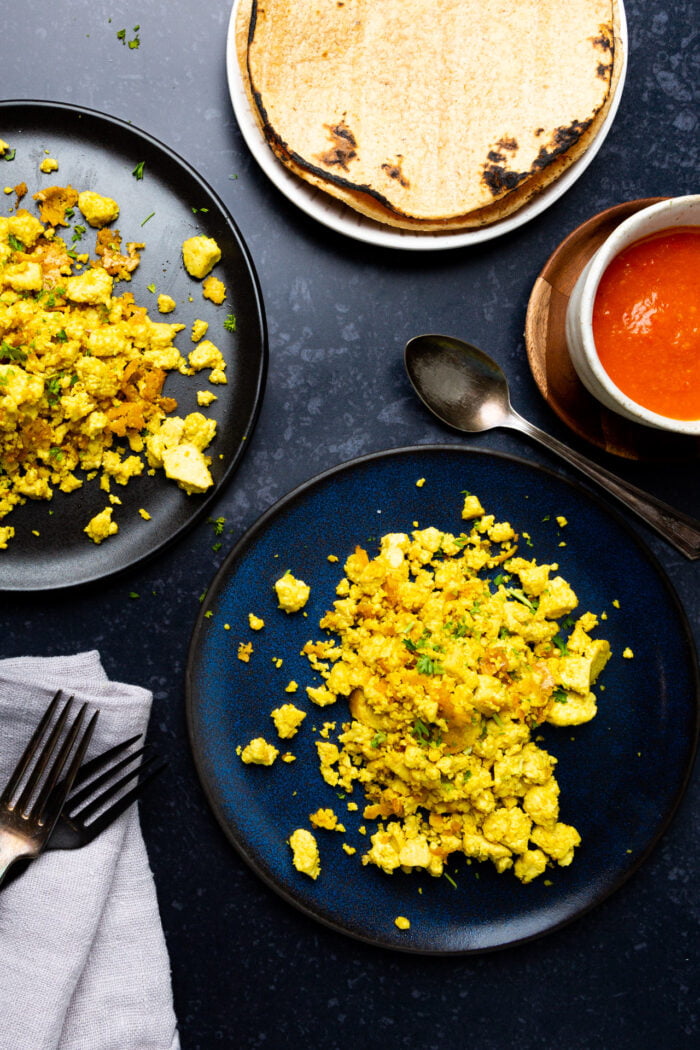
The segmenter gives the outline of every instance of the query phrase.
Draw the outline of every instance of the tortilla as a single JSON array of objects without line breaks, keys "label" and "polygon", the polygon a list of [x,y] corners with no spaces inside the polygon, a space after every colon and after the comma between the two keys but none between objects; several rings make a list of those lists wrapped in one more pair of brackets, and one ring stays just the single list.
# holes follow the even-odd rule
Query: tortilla
[{"label": "tortilla", "polygon": [[272,152],[296,175],[380,223],[415,230],[449,230],[492,223],[515,210],[553,181],[590,146],[609,110],[620,69],[616,0],[521,0],[507,7],[499,0],[312,0],[240,0],[237,28],[239,62],[253,110]]}]

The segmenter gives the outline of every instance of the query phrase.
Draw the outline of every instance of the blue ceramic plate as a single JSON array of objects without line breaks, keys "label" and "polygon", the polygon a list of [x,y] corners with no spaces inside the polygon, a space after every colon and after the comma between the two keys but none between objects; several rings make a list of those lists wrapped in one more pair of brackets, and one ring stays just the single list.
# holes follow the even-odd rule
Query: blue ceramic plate
[{"label": "blue ceramic plate", "polygon": [[[634,872],[665,830],[685,787],[693,761],[698,727],[698,674],[691,634],[677,598],[656,560],[615,513],[578,486],[524,461],[490,453],[447,447],[424,447],[380,453],[341,466],[303,485],[270,509],[234,548],[213,582],[192,638],[187,678],[187,704],[191,744],[204,789],[225,832],[251,867],[289,902],[336,930],[384,947],[427,953],[463,953],[493,949],[539,936],[575,918],[609,895]],[[357,832],[361,813],[345,813],[346,803],[320,778],[312,728],[347,717],[344,705],[319,709],[306,698],[303,685],[319,683],[299,649],[308,639],[323,637],[317,622],[332,602],[344,559],[358,543],[372,551],[380,534],[430,526],[459,533],[463,490],[477,493],[486,509],[532,537],[525,554],[557,563],[580,597],[580,609],[608,613],[597,633],[610,640],[614,654],[604,673],[598,715],[590,724],[572,729],[544,728],[545,746],[558,757],[557,775],[561,788],[561,818],[579,828],[583,839],[573,862],[524,887],[510,872],[498,875],[490,865],[453,861],[448,878],[384,873],[360,864],[368,839]],[[310,712],[297,737],[286,743],[298,761],[266,767],[243,765],[235,750],[259,734],[278,743],[269,710],[290,699]],[[348,833],[317,831],[323,869],[316,882],[293,870],[287,838],[318,806],[332,806],[342,817]],[[272,584],[288,569],[311,585],[311,597],[303,613],[287,614],[278,609]],[[239,642],[254,644],[249,663],[236,658]],[[250,611],[263,618],[266,626],[256,633],[247,625]],[[402,933],[393,923],[398,914],[410,918],[410,929]],[[301,685],[292,697],[284,689],[292,678]],[[342,851],[343,840],[358,848],[352,857]],[[622,658],[624,647],[632,648],[634,659]],[[569,523],[561,529],[555,519],[563,514]]]}]

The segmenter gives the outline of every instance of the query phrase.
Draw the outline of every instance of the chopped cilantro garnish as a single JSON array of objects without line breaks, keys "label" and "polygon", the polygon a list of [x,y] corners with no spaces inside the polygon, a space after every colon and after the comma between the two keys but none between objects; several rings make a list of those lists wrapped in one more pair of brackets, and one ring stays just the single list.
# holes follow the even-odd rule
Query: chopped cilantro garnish
[{"label": "chopped cilantro garnish", "polygon": [[144,179],[143,178],[145,164],[145,161],[140,161],[132,171],[132,175],[138,180]]},{"label": "chopped cilantro garnish", "polygon": [[21,347],[17,347],[10,344],[3,340],[0,346],[0,360],[7,361],[13,361],[22,362],[26,360],[27,354]]},{"label": "chopped cilantro garnish", "polygon": [[518,588],[507,588],[507,594],[515,599],[532,611],[535,611],[538,603],[528,598],[522,590]]},{"label": "chopped cilantro garnish", "polygon": [[552,639],[553,643],[556,645],[559,650],[561,655],[565,655],[568,653],[568,649],[566,641],[562,637],[558,632]]},{"label": "chopped cilantro garnish", "polygon": [[443,672],[441,666],[436,659],[424,653],[422,656],[419,656],[416,666],[416,670],[421,674],[442,674]]},{"label": "chopped cilantro garnish", "polygon": [[417,719],[411,731],[412,735],[421,741],[425,741],[429,740],[429,729],[421,719]]},{"label": "chopped cilantro garnish", "polygon": [[223,322],[223,326],[227,331],[232,332],[236,332],[236,317],[233,313],[229,313]]}]

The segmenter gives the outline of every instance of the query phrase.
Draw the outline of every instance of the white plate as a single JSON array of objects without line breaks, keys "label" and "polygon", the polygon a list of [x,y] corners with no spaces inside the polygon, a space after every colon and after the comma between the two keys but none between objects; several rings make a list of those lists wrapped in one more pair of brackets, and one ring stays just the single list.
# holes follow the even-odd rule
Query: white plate
[{"label": "white plate", "polygon": [[294,175],[276,157],[268,145],[251,109],[238,62],[235,35],[235,24],[240,0],[234,0],[227,36],[226,59],[228,83],[234,111],[243,138],[258,164],[273,183],[287,198],[304,212],[324,225],[349,237],[375,245],[417,251],[431,251],[466,246],[495,238],[516,229],[548,208],[580,177],[596,155],[608,133],[618,109],[626,74],[628,42],[626,19],[623,0],[619,0],[619,30],[622,54],[622,68],[609,111],[596,137],[584,154],[557,179],[532,200],[507,218],[487,226],[455,232],[439,233],[431,232],[419,233],[387,227],[366,217]]}]

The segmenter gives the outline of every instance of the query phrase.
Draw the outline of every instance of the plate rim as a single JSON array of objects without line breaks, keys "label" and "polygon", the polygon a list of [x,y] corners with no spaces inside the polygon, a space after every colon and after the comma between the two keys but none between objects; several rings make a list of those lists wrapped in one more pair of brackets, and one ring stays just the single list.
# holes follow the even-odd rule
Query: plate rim
[{"label": "plate rim", "polygon": [[[508,452],[466,445],[427,443],[382,449],[343,461],[303,481],[277,500],[258,516],[238,539],[208,584],[206,594],[190,636],[185,669],[185,715],[188,741],[198,780],[217,824],[236,852],[258,878],[276,894],[303,914],[333,931],[374,947],[415,955],[449,957],[488,954],[534,941],[571,924],[607,900],[636,873],[658,845],[674,819],[690,782],[700,742],[700,661],[689,619],[672,581],[657,556],[619,511],[597,492],[580,486],[574,480],[550,467]],[[672,801],[650,840],[632,864],[590,901],[557,921],[532,933],[494,944],[471,947],[430,947],[395,942],[356,930],[321,915],[268,873],[228,824],[204,769],[205,759],[198,746],[197,703],[193,692],[198,640],[209,619],[206,613],[225,585],[230,568],[245,554],[246,550],[264,531],[280,510],[304,497],[308,490],[322,485],[336,475],[348,473],[373,461],[425,453],[436,454],[446,452],[495,459],[543,473],[594,503],[598,510],[611,516],[657,576],[676,611],[682,631],[694,695],[692,739],[689,743],[688,760]]]},{"label": "plate rim", "polygon": [[0,594],[22,594],[59,593],[93,585],[103,580],[116,578],[162,553],[180,540],[207,512],[228,485],[239,467],[258,422],[263,400],[269,366],[269,336],[262,287],[251,252],[233,215],[219,194],[188,161],[160,139],[131,122],[97,109],[70,102],[36,98],[0,99],[0,115],[13,110],[36,110],[48,116],[59,112],[78,118],[85,116],[95,121],[119,128],[120,132],[146,142],[150,148],[163,154],[168,161],[183,170],[214,202],[236,242],[252,286],[255,312],[260,331],[260,362],[252,408],[237,454],[232,457],[221,478],[197,505],[196,509],[172,534],[157,542],[148,550],[105,572],[84,573],[78,578],[25,586],[21,580],[7,582],[0,577]]},{"label": "plate rim", "polygon": [[233,0],[226,38],[226,71],[230,100],[240,132],[250,152],[266,176],[287,199],[309,217],[335,232],[374,246],[416,251],[448,250],[487,242],[514,231],[552,206],[583,174],[597,155],[612,127],[623,95],[629,61],[629,38],[624,0],[617,0],[620,38],[622,46],[622,69],[609,110],[597,134],[582,156],[573,162],[557,179],[511,215],[495,223],[458,232],[440,233],[431,232],[419,233],[386,226],[365,216],[294,175],[274,155],[267,144],[251,111],[238,63],[235,36],[236,17],[241,0]]}]

